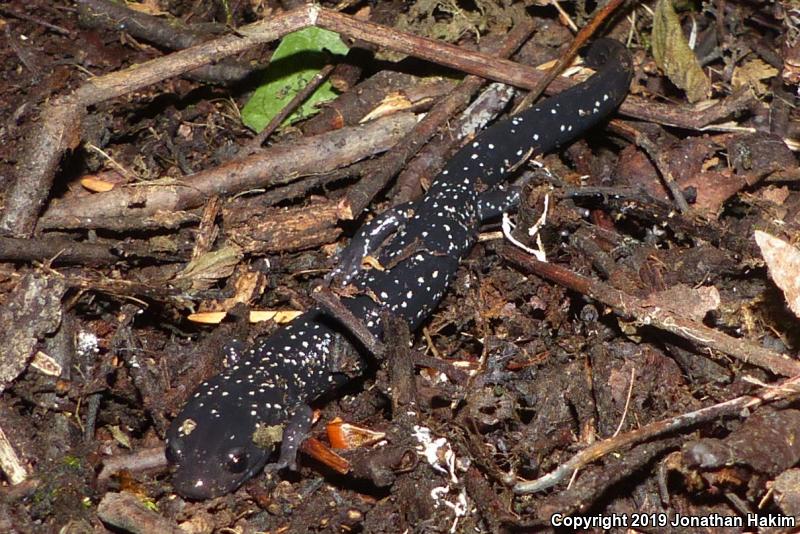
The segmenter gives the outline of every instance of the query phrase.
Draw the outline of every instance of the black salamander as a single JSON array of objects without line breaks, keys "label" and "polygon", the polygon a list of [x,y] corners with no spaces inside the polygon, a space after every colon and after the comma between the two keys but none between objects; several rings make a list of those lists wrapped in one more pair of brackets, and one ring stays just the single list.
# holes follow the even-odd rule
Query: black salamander
[{"label": "black salamander", "polygon": [[[376,218],[353,238],[334,273],[339,281],[359,288],[361,295],[341,301],[376,337],[381,335],[380,314],[384,307],[408,322],[414,330],[436,309],[461,261],[475,243],[481,220],[501,213],[515,202],[517,194],[500,189],[517,163],[535,153],[548,152],[577,137],[612,113],[626,96],[632,72],[631,59],[625,48],[615,41],[599,40],[590,48],[586,62],[597,71],[590,79],[521,113],[493,125],[460,150],[448,163],[421,200],[391,210]],[[321,309],[312,309],[247,351],[229,350],[229,368],[199,386],[167,432],[167,458],[175,467],[173,485],[177,492],[188,498],[205,499],[231,492],[265,467],[273,451],[255,444],[252,437],[257,429],[277,429],[274,445],[280,442],[280,458],[269,469],[293,466],[298,446],[310,428],[311,412],[308,403],[340,386],[345,376],[339,370],[335,353],[337,343],[357,344]],[[367,253],[377,258],[387,270],[359,270],[361,260]]]}]

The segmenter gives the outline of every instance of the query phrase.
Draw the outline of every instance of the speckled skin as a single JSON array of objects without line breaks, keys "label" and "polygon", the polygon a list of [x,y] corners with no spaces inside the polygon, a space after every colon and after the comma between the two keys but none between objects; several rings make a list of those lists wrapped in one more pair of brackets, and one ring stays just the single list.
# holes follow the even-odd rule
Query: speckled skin
[{"label": "speckled skin", "polygon": [[[335,271],[339,279],[362,289],[364,294],[341,301],[376,335],[381,335],[380,313],[383,306],[405,319],[414,330],[434,311],[459,267],[459,261],[475,244],[481,216],[497,213],[514,200],[514,192],[506,195],[496,190],[517,163],[531,154],[550,151],[577,137],[611,113],[626,96],[632,71],[630,56],[621,44],[603,39],[594,44],[586,61],[599,71],[588,80],[516,116],[493,125],[455,155],[421,200],[404,206],[366,226],[345,253],[344,266]],[[273,451],[253,444],[254,430],[266,427],[282,431],[280,460],[269,468],[292,467],[298,446],[310,424],[309,402],[337,388],[343,379],[334,350],[336,343],[351,343],[338,326],[318,309],[313,309],[242,354],[228,354],[235,363],[218,376],[202,383],[167,432],[167,457],[176,468],[172,481],[177,492],[189,498],[204,499],[230,492],[264,468]],[[357,270],[365,252],[377,257],[386,270]]]}]

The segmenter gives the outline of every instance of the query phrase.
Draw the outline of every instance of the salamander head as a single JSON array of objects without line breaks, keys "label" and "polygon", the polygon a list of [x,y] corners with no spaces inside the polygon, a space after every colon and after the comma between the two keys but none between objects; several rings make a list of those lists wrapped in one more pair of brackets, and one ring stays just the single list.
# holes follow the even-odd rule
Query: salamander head
[{"label": "salamander head", "polygon": [[274,389],[256,388],[251,392],[252,384],[237,382],[233,376],[223,374],[203,383],[168,429],[166,443],[166,457],[175,468],[172,478],[173,487],[178,494],[191,499],[204,499],[216,497],[233,491],[263,468],[273,451],[260,447],[253,440],[253,435],[259,426],[281,424],[286,419],[283,410],[267,401],[276,393]]}]

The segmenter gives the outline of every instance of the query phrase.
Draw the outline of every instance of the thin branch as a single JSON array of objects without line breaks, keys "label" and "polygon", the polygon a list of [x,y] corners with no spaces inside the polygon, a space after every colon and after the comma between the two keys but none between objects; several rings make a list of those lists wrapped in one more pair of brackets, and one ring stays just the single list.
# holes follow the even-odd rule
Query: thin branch
[{"label": "thin branch", "polygon": [[[110,0],[77,0],[79,19],[82,25],[92,28],[103,28],[112,31],[123,31],[137,39],[141,39],[170,50],[186,49],[209,39],[208,32],[200,32],[186,26],[182,20],[153,15],[129,8],[124,2],[117,2]],[[188,73],[190,78],[216,83],[226,83],[239,82],[264,65],[252,65],[232,59],[228,59],[222,62],[207,65]],[[225,25],[218,25],[225,30]]]},{"label": "thin branch", "polygon": [[0,12],[7,14],[9,16],[23,20],[29,21],[51,30],[57,33],[71,37],[75,35],[75,32],[60,26],[48,22],[38,17],[22,12],[18,11],[10,6],[8,3],[4,5],[0,5]]},{"label": "thin branch", "polygon": [[265,127],[244,146],[240,154],[245,155],[253,153],[261,147],[269,136],[276,130],[291,113],[302,105],[311,95],[329,76],[335,67],[335,64],[329,64],[324,67],[306,84],[304,88],[300,91],[283,107],[279,113],[275,115]]},{"label": "thin branch", "polygon": [[363,346],[374,356],[379,359],[383,359],[386,349],[382,342],[373,335],[364,323],[362,319],[358,317],[344,305],[339,297],[329,289],[321,289],[311,294],[312,298],[324,309],[324,311],[341,323],[347,330],[356,337]]},{"label": "thin branch", "polygon": [[160,213],[172,213],[200,206],[212,195],[233,195],[253,189],[284,184],[306,175],[331,172],[340,167],[388,149],[399,141],[417,122],[413,113],[400,113],[356,127],[346,128],[269,148],[247,157],[238,159],[167,185],[139,183],[125,187],[119,187],[107,192],[54,204],[39,221],[42,229],[63,228],[109,228],[120,217],[138,217],[142,220]]},{"label": "thin branch", "polygon": [[800,395],[800,376],[796,376],[778,385],[763,388],[751,395],[747,395],[684,414],[652,423],[630,432],[598,442],[581,451],[550,473],[535,480],[516,484],[512,490],[517,494],[527,494],[542,491],[568,479],[575,471],[612,452],[624,450],[634,445],[673,431],[694,426],[703,422],[714,420],[726,416],[739,416],[744,409],[752,410],[762,404]]},{"label": "thin branch", "polygon": [[613,121],[613,126],[622,130],[632,137],[637,145],[644,150],[661,175],[664,185],[668,189],[676,207],[681,213],[687,213],[690,209],[682,191],[672,172],[670,162],[666,151],[658,147],[654,141],[644,132],[625,121]]},{"label": "thin branch", "polygon": [[[599,8],[592,18],[577,34],[566,51],[560,55],[559,59],[555,66],[547,71],[544,77],[537,86],[531,90],[515,108],[514,113],[518,113],[532,105],[545,90],[548,85],[569,65],[577,54],[581,47],[583,47],[597,30],[603,22],[607,20],[626,0],[611,0],[600,8]],[[560,12],[560,7],[554,0],[554,4]]]},{"label": "thin branch", "polygon": [[800,361],[762,347],[748,340],[733,337],[693,321],[676,316],[668,310],[646,305],[642,300],[601,282],[583,276],[551,263],[544,263],[517,249],[507,246],[501,249],[502,256],[516,264],[546,279],[595,299],[610,307],[622,317],[633,318],[640,324],[650,326],[673,333],[695,344],[708,347],[733,357],[745,363],[763,368],[777,375],[786,376],[800,376]]}]

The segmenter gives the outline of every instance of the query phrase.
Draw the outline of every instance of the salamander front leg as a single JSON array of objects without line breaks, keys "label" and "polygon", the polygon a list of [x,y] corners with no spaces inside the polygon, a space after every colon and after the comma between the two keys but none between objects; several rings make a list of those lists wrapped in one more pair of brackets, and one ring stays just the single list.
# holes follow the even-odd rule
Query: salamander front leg
[{"label": "salamander front leg", "polygon": [[327,275],[326,280],[331,285],[346,286],[360,270],[365,257],[375,254],[385,240],[407,222],[413,214],[413,202],[408,202],[386,210],[374,218],[360,229],[358,233],[354,235],[347,247],[339,254],[338,265]]},{"label": "salamander front leg", "polygon": [[309,405],[303,404],[296,407],[292,415],[287,422],[284,428],[279,459],[276,463],[267,465],[265,470],[272,471],[277,471],[287,467],[294,472],[297,469],[296,462],[297,453],[301,444],[310,434],[313,412]]}]

